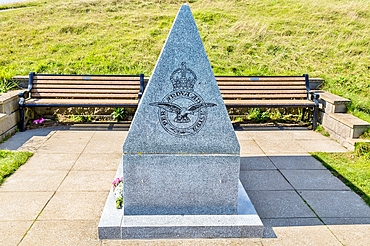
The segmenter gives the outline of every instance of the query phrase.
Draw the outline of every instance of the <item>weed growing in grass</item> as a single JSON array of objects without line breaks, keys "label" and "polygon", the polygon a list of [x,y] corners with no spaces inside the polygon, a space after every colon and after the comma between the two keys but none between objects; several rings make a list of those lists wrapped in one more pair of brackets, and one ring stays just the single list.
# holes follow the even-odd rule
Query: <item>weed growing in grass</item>
[{"label": "weed growing in grass", "polygon": [[22,165],[26,162],[28,158],[32,156],[33,154],[29,152],[23,152],[4,150],[0,150],[0,185],[4,182],[7,177],[8,177],[13,173]]},{"label": "weed growing in grass", "polygon": [[124,120],[128,115],[127,109],[123,108],[114,108],[114,110],[111,114],[112,118],[117,121],[119,122],[120,121]]}]

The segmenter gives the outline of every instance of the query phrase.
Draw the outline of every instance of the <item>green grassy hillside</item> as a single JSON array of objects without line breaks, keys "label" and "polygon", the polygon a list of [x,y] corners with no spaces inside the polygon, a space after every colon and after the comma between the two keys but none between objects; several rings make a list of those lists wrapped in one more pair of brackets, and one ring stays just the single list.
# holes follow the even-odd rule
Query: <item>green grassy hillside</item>
[{"label": "green grassy hillside", "polygon": [[[368,0],[324,0],[320,1],[304,0],[214,0],[189,0],[192,10],[212,66],[216,75],[299,75],[307,72],[311,77],[323,77],[326,82],[324,89],[353,100],[349,111],[370,122],[370,5]],[[5,81],[16,75],[27,75],[31,70],[39,73],[116,74],[129,74],[144,73],[150,76],[178,9],[183,1],[167,0],[138,1],[118,0],[57,0],[45,1],[22,4],[0,6],[0,10],[16,6],[14,10],[0,12],[0,81]]]}]

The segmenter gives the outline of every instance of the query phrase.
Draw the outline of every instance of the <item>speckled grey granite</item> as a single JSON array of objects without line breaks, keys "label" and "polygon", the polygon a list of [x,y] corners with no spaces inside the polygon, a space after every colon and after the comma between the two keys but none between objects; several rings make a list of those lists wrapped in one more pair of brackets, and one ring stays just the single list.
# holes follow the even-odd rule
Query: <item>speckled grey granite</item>
[{"label": "speckled grey granite", "polygon": [[123,147],[125,215],[226,215],[237,214],[237,191],[240,166],[240,147],[225,106],[189,6],[185,4],[181,6],[141,100],[126,139]]},{"label": "speckled grey granite", "polygon": [[[112,191],[110,192],[102,214],[98,228],[99,239],[145,239],[168,238],[231,238],[262,237],[264,227],[254,207],[240,182],[238,182],[238,213],[233,215],[124,215],[124,209],[115,209],[114,195]],[[117,178],[122,170],[122,163],[117,171]]]},{"label": "speckled grey granite", "polygon": [[145,155],[128,155],[124,156],[124,178],[125,190],[124,195],[126,215],[152,215],[215,214],[237,214],[237,197],[239,169],[239,156],[207,155],[165,155],[147,154]]},{"label": "speckled grey granite", "polygon": [[[191,154],[230,154],[239,155],[240,148],[217,84],[196,25],[189,6],[184,3],[179,11],[172,27],[142,98],[132,123],[126,140],[123,149],[124,154],[146,154],[159,153],[176,154],[180,153]],[[185,81],[183,85],[175,86],[172,82],[178,83]],[[176,105],[182,107],[182,112],[175,113],[179,109]],[[203,103],[203,107],[189,106]],[[162,102],[162,106],[157,104]],[[166,123],[166,127],[161,126]],[[176,130],[180,133],[175,134]]]}]

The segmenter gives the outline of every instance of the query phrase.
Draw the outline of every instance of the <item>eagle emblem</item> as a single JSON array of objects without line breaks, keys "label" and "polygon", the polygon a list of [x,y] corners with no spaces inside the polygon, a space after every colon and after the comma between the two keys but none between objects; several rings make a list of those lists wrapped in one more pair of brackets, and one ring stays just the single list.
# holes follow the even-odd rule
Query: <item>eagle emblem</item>
[{"label": "eagle emblem", "polygon": [[197,80],[196,74],[190,69],[186,67],[186,63],[184,61],[179,68],[175,69],[170,76],[170,80],[173,86],[173,90],[163,98],[161,102],[153,102],[148,105],[158,107],[158,115],[160,123],[164,129],[166,131],[172,135],[180,137],[197,134],[206,123],[207,113],[207,108],[218,106],[215,103],[205,102],[201,96],[194,91],[195,84]]}]

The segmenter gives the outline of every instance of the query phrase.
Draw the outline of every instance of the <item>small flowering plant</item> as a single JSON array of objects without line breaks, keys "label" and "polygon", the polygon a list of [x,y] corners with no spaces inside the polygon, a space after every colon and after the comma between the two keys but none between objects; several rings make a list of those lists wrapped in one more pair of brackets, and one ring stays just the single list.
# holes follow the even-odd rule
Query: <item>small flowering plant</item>
[{"label": "small flowering plant", "polygon": [[39,118],[41,119],[35,119],[33,122],[33,124],[41,124],[46,120],[43,118]]},{"label": "small flowering plant", "polygon": [[114,195],[115,197],[116,204],[116,208],[119,209],[122,207],[123,199],[123,187],[124,189],[123,182],[123,177],[119,177],[121,178],[117,178],[112,182]]}]

